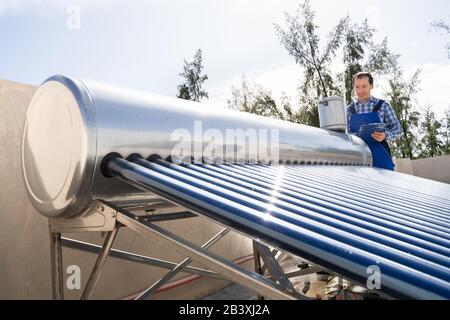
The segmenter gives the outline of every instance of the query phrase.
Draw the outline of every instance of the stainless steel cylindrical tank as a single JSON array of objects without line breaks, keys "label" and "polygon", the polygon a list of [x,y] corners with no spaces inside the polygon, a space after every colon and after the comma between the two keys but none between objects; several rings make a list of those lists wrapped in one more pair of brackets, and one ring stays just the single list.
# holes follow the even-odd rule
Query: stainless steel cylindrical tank
[{"label": "stainless steel cylindrical tank", "polygon": [[[358,138],[348,135],[217,107],[204,103],[199,103],[142,92],[129,90],[58,75],[48,79],[39,87],[30,104],[22,137],[22,171],[28,195],[32,203],[41,214],[54,218],[78,216],[92,199],[104,199],[141,192],[116,179],[105,177],[100,169],[103,158],[114,151],[125,157],[137,152],[144,157],[157,154],[163,158],[173,155],[173,150],[181,142],[174,138],[174,132],[190,133],[194,138],[192,144],[200,144],[200,153],[194,149],[190,155],[196,160],[202,160],[203,152],[211,142],[206,137],[205,132],[227,135],[228,130],[254,130],[257,134],[264,130],[277,132],[279,161],[353,165],[371,165],[371,153],[366,144]],[[235,155],[228,154],[246,148],[237,141],[231,142],[225,139],[220,142],[226,159],[236,159]],[[256,150],[250,146],[246,151],[253,159],[258,156],[250,154]]]},{"label": "stainless steel cylindrical tank", "polygon": [[342,98],[337,96],[330,96],[320,100],[318,108],[319,116],[320,128],[328,130],[338,131],[342,132],[346,132],[347,123],[345,107],[344,103]]}]

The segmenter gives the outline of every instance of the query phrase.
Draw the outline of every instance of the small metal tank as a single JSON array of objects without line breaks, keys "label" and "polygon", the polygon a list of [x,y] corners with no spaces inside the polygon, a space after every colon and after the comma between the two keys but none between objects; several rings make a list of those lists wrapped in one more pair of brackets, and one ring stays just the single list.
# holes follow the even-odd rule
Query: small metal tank
[{"label": "small metal tank", "polygon": [[346,114],[344,101],[341,97],[337,96],[332,96],[321,99],[319,103],[318,110],[319,114],[320,128],[328,130],[336,131],[341,132],[346,132],[347,124]]}]

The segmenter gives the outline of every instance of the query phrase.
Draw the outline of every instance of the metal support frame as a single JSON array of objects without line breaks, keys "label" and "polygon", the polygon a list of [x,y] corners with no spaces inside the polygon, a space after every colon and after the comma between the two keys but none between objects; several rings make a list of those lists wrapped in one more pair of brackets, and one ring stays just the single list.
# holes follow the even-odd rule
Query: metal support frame
[{"label": "metal support frame", "polygon": [[269,272],[274,280],[280,284],[284,291],[294,295],[295,290],[289,279],[286,277],[284,272],[278,263],[270,250],[267,246],[259,244],[258,242],[253,242],[254,245],[259,252],[260,256],[264,263],[267,267]]},{"label": "metal support frame", "polygon": [[[268,274],[267,278],[271,279],[280,284],[284,291],[298,298],[305,299],[304,293],[305,295],[309,289],[309,283],[305,283],[305,287],[301,293],[297,291],[290,281],[290,278],[312,274],[325,270],[321,267],[305,263],[305,267],[291,272],[285,272],[279,263],[286,253],[275,249],[271,250],[268,246],[256,241],[253,241],[255,272],[262,275]],[[258,299],[264,299],[264,296],[258,294]]]},{"label": "metal support frame", "polygon": [[[177,263],[151,257],[116,249],[111,249],[109,255],[111,257],[127,261],[130,261],[144,264],[166,269],[172,269],[176,267]],[[97,254],[101,252],[102,246],[97,245],[77,240],[61,237],[61,243],[63,247],[65,247],[83,251]],[[217,273],[212,271],[200,268],[187,266],[182,272],[199,275],[204,277],[216,279],[223,279]]]},{"label": "metal support frame", "polygon": [[164,240],[176,251],[185,255],[190,256],[191,259],[199,262],[220,274],[225,279],[235,283],[239,283],[244,286],[259,292],[272,299],[296,299],[291,295],[284,293],[279,285],[267,279],[248,270],[238,266],[233,263],[202,248],[152,223],[143,221],[131,213],[122,212],[117,215],[118,221],[131,229],[147,237],[152,238],[156,237],[160,240]]},{"label": "metal support frame", "polygon": [[[212,278],[226,280],[240,284],[255,291],[262,296],[273,299],[308,299],[296,291],[288,279],[288,274],[284,274],[276,259],[282,257],[283,253],[270,249],[262,244],[254,242],[255,263],[256,273],[243,268],[222,257],[212,253],[206,250],[225,236],[231,230],[226,227],[201,246],[197,245],[170,232],[154,224],[153,222],[168,220],[191,218],[196,215],[181,207],[175,208],[171,205],[153,200],[153,205],[140,206],[127,203],[129,209],[141,211],[145,207],[147,214],[140,215],[120,207],[112,203],[98,200],[93,201],[86,212],[80,218],[57,220],[49,219],[51,241],[53,299],[64,299],[62,246],[68,247],[89,252],[98,253],[98,257],[80,299],[89,299],[100,277],[108,256],[155,266],[170,269],[165,275],[151,285],[139,295],[136,299],[144,299],[149,297],[178,273],[185,272]],[[170,262],[112,248],[119,229],[124,226],[149,238],[163,240],[176,251],[188,257],[178,263]],[[63,232],[71,233],[76,232],[108,232],[102,247],[96,245],[76,240],[60,237]],[[211,270],[188,266],[193,261],[200,262]],[[267,269],[269,276],[263,276]]]},{"label": "metal support frame", "polygon": [[[262,269],[261,259],[259,253],[259,252],[256,248],[255,244],[255,240],[253,240],[252,243],[254,259],[255,272],[263,276],[264,272]],[[263,300],[264,298],[263,296],[258,293],[257,295],[257,299],[259,300]]]},{"label": "metal support frame", "polygon": [[61,242],[61,233],[56,233],[50,232],[50,247],[51,265],[52,287],[52,296],[54,300],[60,300],[64,299],[63,273],[62,251]]},{"label": "metal support frame", "polygon": [[81,297],[82,300],[85,300],[89,298],[95,285],[99,278],[105,263],[113,244],[119,230],[119,226],[116,226],[113,231],[108,232],[107,236],[106,236],[104,244],[100,253],[97,259],[92,271]]},{"label": "metal support frame", "polygon": [[[165,275],[161,279],[157,281],[144,291],[135,299],[137,300],[141,300],[146,298],[150,296],[177,274],[187,267],[192,261],[190,258],[186,258]],[[215,244],[219,240],[225,236],[231,229],[224,228],[217,234],[200,247],[206,249]]]}]

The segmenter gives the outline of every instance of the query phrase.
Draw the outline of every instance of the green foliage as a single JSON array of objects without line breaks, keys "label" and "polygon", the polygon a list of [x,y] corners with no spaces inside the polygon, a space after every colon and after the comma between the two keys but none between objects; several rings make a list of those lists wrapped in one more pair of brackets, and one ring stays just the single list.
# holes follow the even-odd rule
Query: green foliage
[{"label": "green foliage", "polygon": [[388,48],[387,37],[379,45],[373,40],[376,30],[369,25],[366,18],[362,24],[352,23],[348,17],[345,27],[345,32],[343,50],[343,62],[345,66],[344,74],[337,77],[342,81],[345,81],[345,100],[348,102],[352,100],[353,85],[352,81],[353,75],[361,71],[365,71],[370,72],[375,75],[383,75],[395,72],[398,67],[398,55],[393,54]]},{"label": "green foliage", "polygon": [[329,35],[328,40],[323,49],[320,48],[320,38],[318,34],[318,28],[314,21],[315,15],[311,8],[309,0],[307,0],[302,4],[300,4],[295,15],[291,16],[285,12],[286,22],[286,26],[284,30],[280,25],[275,25],[276,32],[282,44],[299,65],[303,66],[303,81],[300,86],[301,96],[306,98],[301,100],[300,114],[304,115],[300,117],[306,124],[319,127],[317,104],[320,99],[327,96],[340,93],[336,85],[330,70],[330,65],[335,54],[340,45],[346,23],[348,18],[341,19],[338,24]]},{"label": "green foliage", "polygon": [[[450,24],[445,21],[441,19],[433,22],[430,24],[432,28],[434,28],[435,31],[445,34],[450,35]],[[450,60],[450,42],[448,42],[445,48],[448,50],[448,56]]]},{"label": "green foliage", "polygon": [[241,111],[268,117],[271,117],[284,120],[285,116],[281,110],[277,106],[275,101],[272,97],[270,91],[260,86],[251,85],[243,76],[240,88],[232,87],[232,95],[231,99],[227,100],[227,103],[230,108]]},{"label": "green foliage", "polygon": [[293,108],[290,101],[290,97],[286,96],[285,94],[282,96],[280,106],[278,106],[270,91],[262,86],[249,83],[250,82],[243,77],[239,87],[232,87],[232,92],[231,99],[227,100],[228,107],[237,110],[251,113],[259,115],[297,123],[304,123],[304,116],[298,111]]},{"label": "green foliage", "polygon": [[420,117],[420,114],[414,106],[414,95],[418,92],[419,82],[419,78],[421,70],[419,68],[409,80],[404,80],[402,74],[399,72],[395,78],[390,81],[390,92],[388,95],[388,99],[396,114],[402,127],[404,135],[402,138],[391,143],[393,155],[397,158],[408,158],[413,159],[418,156],[418,129]]},{"label": "green foliage", "polygon": [[395,111],[403,129],[404,135],[402,138],[391,143],[392,147],[393,155],[398,158],[408,158],[413,159],[433,157],[445,154],[450,154],[449,139],[450,141],[450,108],[446,113],[444,120],[439,120],[430,105],[419,113],[420,108],[415,101],[414,97],[419,90],[420,84],[419,77],[422,70],[418,69],[409,80],[404,80],[401,72],[398,72],[396,78],[390,81],[390,92],[388,96],[392,106]]},{"label": "green foliage", "polygon": [[423,119],[420,124],[420,127],[422,135],[420,142],[421,149],[420,152],[420,158],[426,158],[438,156],[443,154],[443,149],[444,145],[440,139],[440,132],[442,128],[442,124],[437,120],[434,112],[432,111],[429,105],[425,110],[423,114]]},{"label": "green foliage", "polygon": [[443,147],[442,150],[443,154],[448,155],[450,155],[450,107],[446,110],[443,123],[442,134]]},{"label": "green foliage", "polygon": [[[364,70],[380,75],[394,71],[397,67],[398,55],[392,54],[388,48],[387,39],[377,44],[373,39],[376,30],[368,25],[367,19],[360,25],[351,22],[349,16],[342,18],[329,34],[328,39],[323,49],[320,48],[320,38],[318,34],[318,28],[314,21],[315,15],[310,6],[310,2],[307,0],[298,6],[295,16],[291,16],[286,13],[286,26],[283,30],[278,24],[274,26],[282,44],[288,52],[303,69],[303,80],[300,86],[300,100],[302,117],[306,124],[319,127],[317,104],[320,99],[332,95],[344,95],[347,102],[351,101],[353,89],[352,78],[355,73]],[[336,54],[342,46],[342,61],[345,67],[343,74],[333,75],[330,70],[330,66],[336,62]],[[341,87],[346,87],[343,93]]]},{"label": "green foliage", "polygon": [[202,87],[204,82],[208,79],[208,75],[201,75],[203,67],[202,62],[202,52],[200,48],[196,53],[192,62],[188,62],[184,59],[184,72],[178,74],[184,79],[184,83],[178,86],[178,92],[177,97],[182,99],[195,101],[200,102],[204,98],[209,98],[207,93]]}]

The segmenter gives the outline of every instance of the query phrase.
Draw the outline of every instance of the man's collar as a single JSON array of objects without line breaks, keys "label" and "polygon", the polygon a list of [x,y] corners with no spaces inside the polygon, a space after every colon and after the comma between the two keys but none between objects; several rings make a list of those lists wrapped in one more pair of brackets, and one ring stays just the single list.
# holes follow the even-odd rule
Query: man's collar
[{"label": "man's collar", "polygon": [[[372,96],[369,97],[369,98],[364,104],[368,103],[369,102],[375,102],[374,99],[376,99]],[[356,97],[354,101],[356,105],[357,102],[358,103],[362,104],[357,97]]]}]

